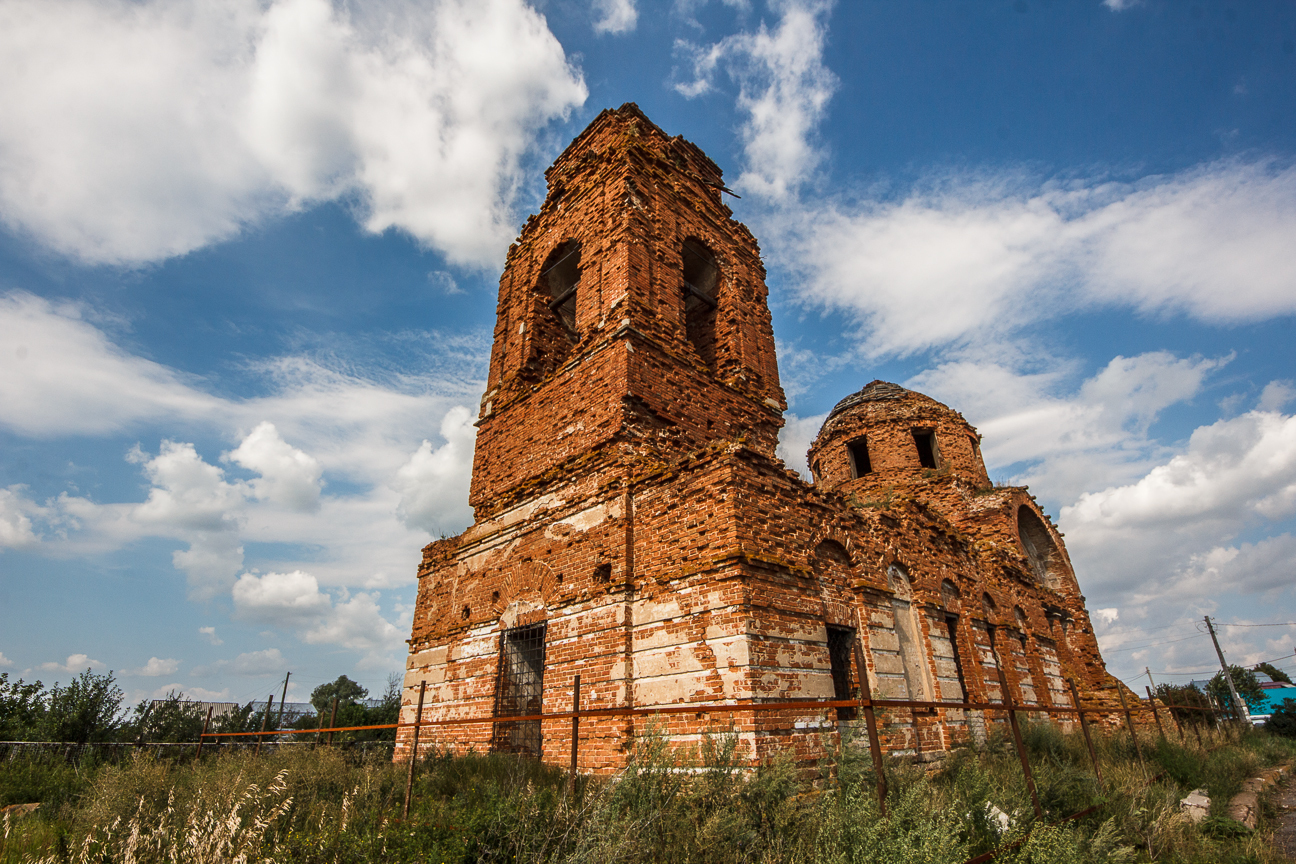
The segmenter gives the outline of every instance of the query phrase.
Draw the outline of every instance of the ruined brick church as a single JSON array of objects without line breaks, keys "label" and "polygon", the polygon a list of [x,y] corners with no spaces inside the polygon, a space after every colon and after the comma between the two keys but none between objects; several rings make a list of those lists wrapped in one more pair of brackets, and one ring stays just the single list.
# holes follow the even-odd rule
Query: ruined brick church
[{"label": "ruined brick church", "polygon": [[[501,281],[487,389],[481,404],[470,498],[476,522],[459,536],[434,541],[423,552],[405,683],[403,722],[412,722],[419,685],[426,682],[424,721],[497,716],[499,722],[422,727],[419,748],[521,751],[566,765],[570,722],[506,719],[570,710],[574,676],[581,675],[583,709],[856,698],[861,655],[874,697],[939,702],[1001,702],[1000,663],[1016,704],[1071,706],[1070,678],[1088,704],[1111,686],[1060,534],[1024,488],[994,486],[986,475],[976,430],[949,406],[894,384],[875,380],[836,404],[808,452],[812,483],[786,468],[775,452],[784,409],[759,244],[722,201],[722,172],[697,146],[659,130],[633,103],[601,113],[547,170],[548,196],[509,251]],[[810,754],[853,718],[846,710],[663,714],[662,728],[683,744],[718,723],[736,730],[751,760],[788,747]],[[988,722],[977,711],[896,709],[880,714],[885,748],[894,753],[936,754]],[[579,768],[605,772],[625,765],[644,717],[584,718]],[[406,759],[412,730],[402,727],[395,758]]]}]

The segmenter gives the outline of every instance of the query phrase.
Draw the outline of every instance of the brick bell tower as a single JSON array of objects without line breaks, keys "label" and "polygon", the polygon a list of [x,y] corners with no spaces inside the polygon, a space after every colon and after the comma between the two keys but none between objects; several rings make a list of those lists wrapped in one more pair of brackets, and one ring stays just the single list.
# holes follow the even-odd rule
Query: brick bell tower
[{"label": "brick bell tower", "polygon": [[[1014,662],[1006,677],[1022,704],[1065,700],[1064,675],[1096,686],[1104,674],[1058,535],[1037,517],[1028,496],[990,490],[972,429],[945,406],[892,385],[870,385],[834,412],[812,453],[816,486],[787,470],[774,453],[784,408],[758,242],[722,202],[722,172],[696,145],[665,133],[629,104],[601,113],[547,170],[548,197],[510,248],[500,285],[489,379],[480,410],[471,491],[474,525],[423,549],[403,700],[402,721],[412,722],[420,686],[427,685],[423,721],[487,718],[489,722],[422,727],[420,747],[441,751],[504,750],[566,764],[571,754],[568,721],[508,719],[568,711],[579,674],[583,709],[606,709],[854,698],[862,655],[875,692],[963,702],[995,696],[994,633],[1011,633]],[[736,730],[748,759],[788,750],[814,758],[854,714],[815,710],[662,714],[659,727],[684,746],[716,723]],[[579,768],[609,772],[625,765],[643,718],[609,716],[583,719]],[[952,709],[886,722],[887,747],[928,754],[981,729]],[[1057,544],[1048,585],[1029,563]],[[408,759],[411,729],[399,733],[395,760]],[[872,440],[880,481],[868,473],[865,440]],[[1020,519],[1034,527],[1035,546],[1021,546]],[[1082,634],[1051,633],[1055,621],[1076,623]]]},{"label": "brick bell tower", "polygon": [[[657,127],[633,103],[601,113],[547,170],[548,197],[510,248],[500,287],[487,393],[481,402],[470,498],[476,523],[460,536],[432,543],[424,552],[406,682],[406,720],[420,681],[429,683],[426,717],[526,715],[568,709],[574,675],[582,675],[583,704],[590,707],[624,707],[723,698],[747,629],[740,599],[716,583],[715,571],[735,564],[715,558],[715,543],[737,540],[726,500],[711,493],[721,484],[716,456],[737,449],[772,466],[784,408],[758,242],[722,202],[722,172],[698,147]],[[500,749],[564,759],[566,743],[539,722],[502,723],[423,730],[420,745]],[[597,739],[582,746],[581,765],[595,770],[623,765],[635,723],[614,718],[589,730]],[[721,638],[701,666],[677,655],[709,634]],[[408,733],[403,729],[396,758],[405,759]]]}]

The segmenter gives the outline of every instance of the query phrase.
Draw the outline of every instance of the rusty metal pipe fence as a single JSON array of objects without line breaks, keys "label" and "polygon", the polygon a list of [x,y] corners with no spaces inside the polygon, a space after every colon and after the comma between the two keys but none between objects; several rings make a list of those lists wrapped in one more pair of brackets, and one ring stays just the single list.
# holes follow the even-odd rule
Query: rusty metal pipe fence
[{"label": "rusty metal pipe fence", "polygon": [[[1001,671],[1002,702],[925,701],[872,698],[866,676],[861,682],[860,699],[808,699],[768,702],[684,703],[642,708],[581,708],[579,675],[572,684],[572,711],[516,716],[491,716],[427,720],[422,718],[425,687],[421,688],[415,718],[413,722],[306,729],[261,730],[254,732],[202,732],[195,755],[200,757],[204,740],[257,738],[257,753],[266,737],[316,735],[316,743],[325,732],[331,745],[333,733],[409,728],[413,729],[404,810],[407,819],[410,806],[420,730],[431,727],[505,723],[571,721],[571,792],[575,796],[581,719],[639,717],[649,718],[675,714],[728,714],[769,712],[811,712],[856,709],[863,715],[874,772],[880,813],[887,815],[887,783],[877,709],[923,711],[957,710],[1004,713],[1037,820],[1043,823],[1044,815],[1017,715],[1073,716],[1078,721],[1099,788],[1103,786],[1102,770],[1089,725],[1092,717],[1106,719],[1114,730],[1123,721],[1148,784],[1165,775],[1147,778],[1146,764],[1133,719],[1135,712],[1152,712],[1160,737],[1166,738],[1159,710],[1168,710],[1182,741],[1187,741],[1176,711],[1204,713],[1217,728],[1222,724],[1217,710],[1202,706],[1156,704],[1149,689],[1149,699],[1130,706],[1118,686],[1121,707],[1082,706],[1074,680],[1069,682],[1072,700],[1072,707],[1015,703]],[[1051,823],[1059,824],[1085,817],[1099,808],[1095,805]],[[1007,846],[966,862],[972,864],[989,861],[1012,848]],[[1198,723],[1189,723],[1202,745]],[[919,740],[918,724],[914,725],[915,742]]]}]

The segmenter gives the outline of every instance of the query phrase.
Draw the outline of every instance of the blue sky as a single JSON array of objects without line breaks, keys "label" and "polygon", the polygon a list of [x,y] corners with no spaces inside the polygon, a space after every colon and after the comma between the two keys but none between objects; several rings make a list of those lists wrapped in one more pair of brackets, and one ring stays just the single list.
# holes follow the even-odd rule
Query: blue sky
[{"label": "blue sky", "polygon": [[[1296,6],[1278,2],[813,2],[592,0],[437,2],[0,0],[0,117],[0,488],[0,671],[53,682],[87,667],[116,670],[132,700],[176,689],[207,698],[262,699],[290,669],[296,697],[344,672],[377,689],[402,666],[420,547],[466,526],[474,415],[487,363],[498,275],[508,243],[542,198],[542,169],[601,109],[634,100],[663,128],[703,146],[743,198],[730,203],[763,244],[789,410],[781,453],[796,468],[829,407],[874,377],[898,381],[949,403],[981,429],[992,478],[1026,484],[1063,528],[1111,670],[1128,679],[1149,666],[1160,681],[1200,677],[1215,664],[1200,616],[1234,625],[1296,622],[1296,350]],[[1296,653],[1296,626],[1227,627],[1222,639],[1230,660],[1253,662]]]}]

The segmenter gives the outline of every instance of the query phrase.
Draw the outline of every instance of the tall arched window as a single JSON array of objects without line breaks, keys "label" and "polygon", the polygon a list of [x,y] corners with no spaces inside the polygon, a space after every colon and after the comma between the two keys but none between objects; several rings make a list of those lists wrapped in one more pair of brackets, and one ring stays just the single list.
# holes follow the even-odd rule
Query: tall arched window
[{"label": "tall arched window", "polygon": [[707,367],[714,370],[716,365],[716,314],[718,306],[719,268],[715,257],[711,250],[697,238],[689,237],[682,244],[684,309],[686,335],[700,358]]},{"label": "tall arched window", "polygon": [[527,362],[523,374],[533,381],[542,381],[562,367],[578,338],[576,314],[577,310],[577,292],[580,276],[580,246],[578,241],[570,240],[555,248],[546,259],[535,284],[533,294],[533,307],[525,326],[530,330]]},{"label": "tall arched window", "polygon": [[580,244],[573,239],[557,247],[550,255],[542,269],[540,282],[542,291],[548,295],[547,305],[561,324],[569,340],[575,342],[578,337],[576,322],[577,296],[580,274]]},{"label": "tall arched window", "polygon": [[1059,552],[1047,528],[1039,517],[1027,505],[1018,508],[1018,521],[1019,537],[1033,572],[1040,582],[1050,588],[1057,589],[1063,586],[1065,569]]}]

